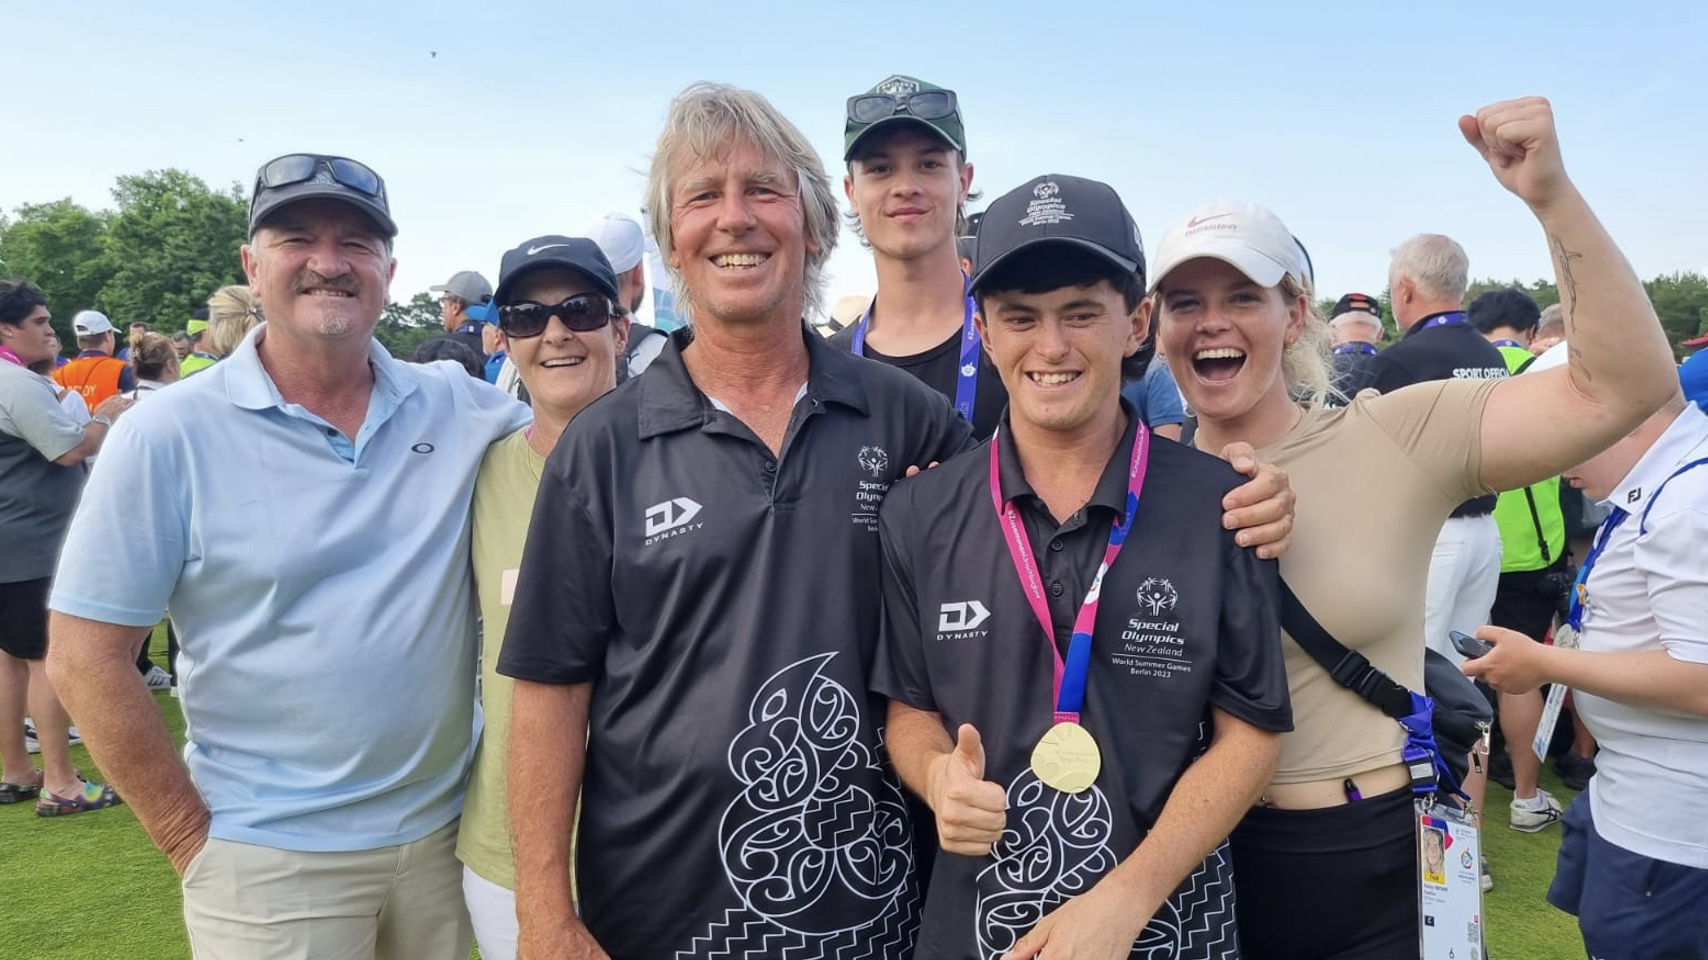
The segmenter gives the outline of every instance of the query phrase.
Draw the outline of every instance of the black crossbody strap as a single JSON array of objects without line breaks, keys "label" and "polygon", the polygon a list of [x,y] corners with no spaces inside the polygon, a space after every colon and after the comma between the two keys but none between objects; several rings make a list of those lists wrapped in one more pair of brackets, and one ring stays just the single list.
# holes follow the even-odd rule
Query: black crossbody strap
[{"label": "black crossbody strap", "polygon": [[1340,685],[1354,692],[1393,719],[1399,720],[1413,713],[1410,691],[1375,667],[1361,654],[1344,646],[1323,628],[1303,605],[1286,582],[1281,580],[1282,626],[1298,645]]},{"label": "black crossbody strap", "polygon": [[1522,489],[1527,503],[1543,561],[1547,564],[1551,564],[1553,560],[1540,519],[1536,501],[1531,487],[1527,486]]}]

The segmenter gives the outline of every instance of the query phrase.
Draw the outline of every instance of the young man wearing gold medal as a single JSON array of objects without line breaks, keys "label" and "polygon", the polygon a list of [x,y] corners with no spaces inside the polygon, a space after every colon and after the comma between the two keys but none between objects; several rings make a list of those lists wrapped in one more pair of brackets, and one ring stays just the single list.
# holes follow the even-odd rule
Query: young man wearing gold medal
[{"label": "young man wearing gold medal", "polygon": [[1101,183],[1055,175],[1037,178],[992,203],[979,230],[972,283],[981,339],[1009,394],[1009,409],[991,441],[891,490],[880,519],[885,613],[873,688],[890,699],[888,745],[898,773],[932,808],[941,840],[919,941],[919,956],[952,958],[1123,958],[1152,949],[1181,960],[1238,956],[1226,835],[1267,784],[1291,718],[1279,640],[1276,571],[1221,527],[1221,498],[1241,480],[1225,463],[1151,435],[1120,397],[1123,363],[1143,368],[1152,350],[1138,307],[1144,286],[1144,255],[1137,228],[1113,190]]}]

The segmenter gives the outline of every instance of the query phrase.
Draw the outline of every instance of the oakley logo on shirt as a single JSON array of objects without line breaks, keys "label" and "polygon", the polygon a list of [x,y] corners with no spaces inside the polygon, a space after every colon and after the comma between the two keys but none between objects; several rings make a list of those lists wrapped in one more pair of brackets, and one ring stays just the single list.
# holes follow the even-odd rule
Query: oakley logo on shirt
[{"label": "oakley logo on shirt", "polygon": [[963,634],[975,630],[987,620],[990,614],[988,610],[982,602],[974,600],[945,603],[941,605],[938,624],[939,640],[947,639],[947,635]]},{"label": "oakley logo on shirt", "polygon": [[678,535],[703,527],[703,523],[690,525],[702,508],[700,504],[686,497],[679,497],[648,507],[645,513],[645,524],[646,546],[659,540]]}]

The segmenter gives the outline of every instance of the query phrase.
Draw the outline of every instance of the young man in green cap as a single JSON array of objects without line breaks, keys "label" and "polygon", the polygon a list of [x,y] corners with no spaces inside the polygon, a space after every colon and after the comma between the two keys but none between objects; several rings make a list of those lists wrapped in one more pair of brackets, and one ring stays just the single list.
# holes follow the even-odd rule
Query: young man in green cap
[{"label": "young man in green cap", "polygon": [[857,322],[830,338],[835,345],[902,369],[949,398],[981,439],[991,435],[1007,399],[1000,377],[982,353],[971,301],[956,246],[975,169],[967,160],[964,128],[955,92],[908,76],[894,75],[848,100],[845,123],[845,193],[852,209],[851,220],[875,258],[879,292]]}]

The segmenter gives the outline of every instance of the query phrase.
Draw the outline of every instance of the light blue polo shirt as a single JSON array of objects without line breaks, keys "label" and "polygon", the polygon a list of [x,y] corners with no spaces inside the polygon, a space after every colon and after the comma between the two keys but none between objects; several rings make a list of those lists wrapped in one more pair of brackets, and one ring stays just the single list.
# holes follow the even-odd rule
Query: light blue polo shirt
[{"label": "light blue polo shirt", "polygon": [[181,640],[179,669],[189,771],[211,810],[213,837],[289,850],[334,851],[373,849],[417,840],[457,818],[475,730],[475,629],[469,556],[471,496],[478,468],[488,444],[529,422],[528,408],[449,362],[415,366],[395,361],[375,342],[369,351],[376,382],[366,417],[353,443],[310,412],[283,399],[256,354],[263,324],[223,362],[129,410],[111,430],[73,522],[50,601],[52,610],[130,627],[153,625],[167,608]]}]

